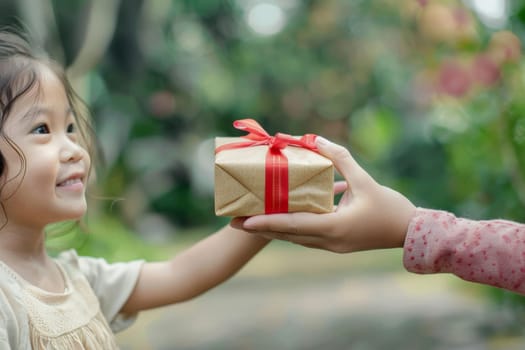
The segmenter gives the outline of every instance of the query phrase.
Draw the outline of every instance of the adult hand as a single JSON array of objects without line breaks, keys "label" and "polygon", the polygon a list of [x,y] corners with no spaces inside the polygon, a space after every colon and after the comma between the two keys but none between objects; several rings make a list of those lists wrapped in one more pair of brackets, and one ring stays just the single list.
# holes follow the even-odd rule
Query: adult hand
[{"label": "adult hand", "polygon": [[285,240],[305,246],[341,253],[374,249],[402,247],[409,223],[415,212],[415,206],[404,196],[390,188],[378,184],[353,158],[348,150],[323,138],[318,137],[316,143],[320,153],[330,159],[345,181],[334,183],[335,194],[344,192],[334,212],[325,214],[297,213],[262,215],[245,218],[234,218],[230,225],[268,238]]}]

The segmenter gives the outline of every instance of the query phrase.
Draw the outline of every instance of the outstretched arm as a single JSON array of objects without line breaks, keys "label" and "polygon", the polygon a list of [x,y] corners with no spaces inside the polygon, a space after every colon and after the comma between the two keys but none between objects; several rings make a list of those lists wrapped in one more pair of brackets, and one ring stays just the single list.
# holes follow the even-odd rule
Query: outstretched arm
[{"label": "outstretched arm", "polygon": [[266,237],[285,240],[306,246],[342,253],[374,249],[402,247],[409,223],[415,212],[415,207],[410,201],[399,193],[387,187],[378,184],[353,158],[347,149],[321,138],[317,137],[317,146],[321,154],[332,160],[338,172],[343,176],[345,181],[335,184],[335,191],[344,193],[334,212],[325,214],[301,213],[264,215],[247,218],[237,218],[233,220],[232,225]]},{"label": "outstretched arm", "polygon": [[147,263],[143,266],[136,285],[128,300],[121,311],[130,314],[143,310],[187,300],[199,295],[223,282],[232,276],[268,243],[268,239],[247,233],[230,226],[226,226],[216,233],[200,241],[168,261],[163,262]]},{"label": "outstretched arm", "polygon": [[355,161],[346,149],[321,138],[317,145],[321,153],[332,160],[338,171],[343,175],[345,182],[336,184],[336,192],[345,191],[334,213],[324,214],[298,213],[269,215],[235,219],[231,224],[265,237],[287,240],[298,244],[342,253],[364,250],[403,247],[403,261],[407,270],[417,273],[452,273],[466,280],[499,287],[525,294],[525,224],[502,220],[478,221],[455,217],[452,213],[436,210],[417,208],[400,193],[376,183]]},{"label": "outstretched arm", "polygon": [[409,227],[404,248],[404,264],[408,271],[422,274],[446,272],[454,274],[465,280],[494,286],[525,294],[525,225],[510,221],[502,220],[471,220],[463,218],[458,218],[449,212],[428,209],[418,208],[416,214]]}]

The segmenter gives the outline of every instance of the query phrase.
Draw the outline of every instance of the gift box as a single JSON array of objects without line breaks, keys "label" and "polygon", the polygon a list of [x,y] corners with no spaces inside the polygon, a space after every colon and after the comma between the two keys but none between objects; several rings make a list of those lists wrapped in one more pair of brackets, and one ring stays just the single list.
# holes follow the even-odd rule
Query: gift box
[{"label": "gift box", "polygon": [[294,212],[303,212],[324,213],[333,211],[333,190],[334,172],[332,162],[318,153],[315,144],[315,135],[310,134],[298,137],[278,133],[272,137],[253,119],[244,119],[233,122],[235,128],[249,132],[245,137],[216,137],[215,142],[216,148],[214,173],[215,177],[215,213],[219,216],[249,216],[263,214]]}]

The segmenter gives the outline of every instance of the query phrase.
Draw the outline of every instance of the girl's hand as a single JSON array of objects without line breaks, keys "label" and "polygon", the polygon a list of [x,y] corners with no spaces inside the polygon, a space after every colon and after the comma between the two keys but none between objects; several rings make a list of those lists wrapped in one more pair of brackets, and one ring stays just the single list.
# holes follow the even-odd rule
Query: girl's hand
[{"label": "girl's hand", "polygon": [[341,253],[374,249],[402,247],[409,223],[415,212],[415,207],[406,197],[395,191],[379,184],[353,159],[348,150],[323,138],[317,137],[317,146],[320,153],[332,160],[337,170],[344,178],[345,182],[336,182],[334,186],[335,193],[344,193],[334,212],[325,214],[301,213],[262,215],[245,218],[233,218],[231,225],[268,238],[285,240],[305,246]]}]

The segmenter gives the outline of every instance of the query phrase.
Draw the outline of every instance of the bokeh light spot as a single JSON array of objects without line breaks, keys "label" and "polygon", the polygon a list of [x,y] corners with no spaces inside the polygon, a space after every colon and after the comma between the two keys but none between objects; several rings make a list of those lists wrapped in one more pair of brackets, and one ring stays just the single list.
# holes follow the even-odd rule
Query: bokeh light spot
[{"label": "bokeh light spot", "polygon": [[470,0],[471,5],[475,11],[479,14],[481,21],[486,25],[493,28],[500,28],[504,26],[507,22],[509,14],[507,0]]},{"label": "bokeh light spot", "polygon": [[282,8],[276,4],[265,2],[256,4],[248,10],[246,19],[249,26],[252,30],[258,34],[266,36],[277,34],[283,29],[286,22],[286,17]]}]

